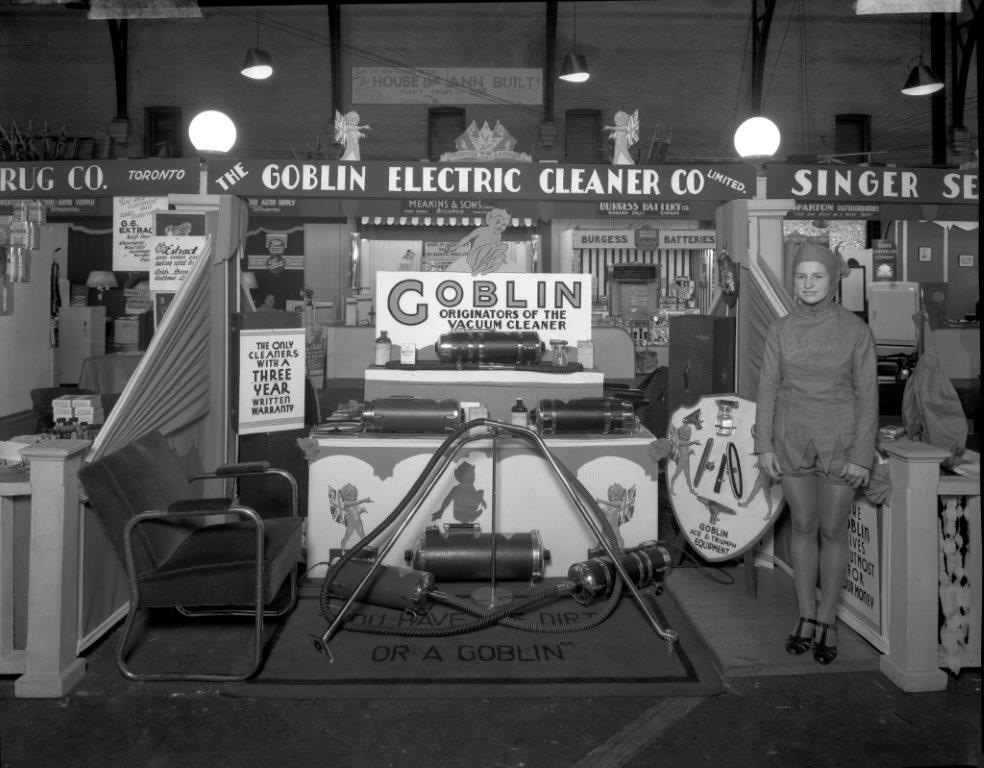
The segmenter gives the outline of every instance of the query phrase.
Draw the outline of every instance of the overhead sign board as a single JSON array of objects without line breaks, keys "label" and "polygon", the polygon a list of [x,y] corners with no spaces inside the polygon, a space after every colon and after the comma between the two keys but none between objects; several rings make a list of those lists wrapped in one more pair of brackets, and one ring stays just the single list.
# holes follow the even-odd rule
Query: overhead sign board
[{"label": "overhead sign board", "polygon": [[767,170],[767,196],[772,199],[790,198],[795,200],[818,201],[907,203],[930,204],[976,204],[979,200],[979,173],[975,170],[953,170],[933,168],[904,168],[880,166],[768,164]]},{"label": "overhead sign board", "polygon": [[0,163],[0,198],[23,198],[141,196],[154,196],[171,194],[193,194],[199,191],[200,164],[198,158],[182,159],[153,159],[94,160]]},{"label": "overhead sign board", "polygon": [[356,104],[509,104],[540,105],[543,98],[542,70],[537,68],[418,67],[408,68],[383,67],[352,67],[352,101]]},{"label": "overhead sign board", "polygon": [[209,194],[227,194],[245,197],[314,197],[408,199],[490,198],[501,204],[513,200],[569,201],[620,200],[652,202],[658,200],[723,201],[754,196],[756,169],[746,164],[675,164],[648,166],[503,163],[469,164],[371,161],[367,162],[313,162],[253,159],[216,159],[208,161],[207,190]]}]

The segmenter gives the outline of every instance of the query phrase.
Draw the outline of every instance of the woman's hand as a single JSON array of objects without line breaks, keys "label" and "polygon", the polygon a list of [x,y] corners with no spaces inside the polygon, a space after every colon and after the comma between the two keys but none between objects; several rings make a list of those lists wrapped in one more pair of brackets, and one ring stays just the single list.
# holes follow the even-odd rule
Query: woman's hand
[{"label": "woman's hand", "polygon": [[781,480],[782,474],[776,454],[773,452],[765,452],[758,454],[759,468],[773,481]]},{"label": "woman's hand", "polygon": [[869,480],[870,474],[868,469],[852,462],[847,462],[840,475],[852,488],[857,489],[866,486]]}]

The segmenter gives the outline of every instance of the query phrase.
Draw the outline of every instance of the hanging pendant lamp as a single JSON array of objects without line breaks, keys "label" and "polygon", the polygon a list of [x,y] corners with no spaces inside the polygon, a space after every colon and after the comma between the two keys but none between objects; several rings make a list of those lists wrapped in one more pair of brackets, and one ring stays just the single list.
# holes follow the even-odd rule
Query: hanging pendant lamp
[{"label": "hanging pendant lamp", "polygon": [[272,58],[269,53],[259,48],[259,13],[257,10],[256,27],[256,46],[248,50],[240,73],[245,77],[256,80],[261,80],[269,78],[273,73]]},{"label": "hanging pendant lamp", "polygon": [[576,4],[572,3],[572,27],[573,31],[571,51],[564,58],[558,78],[567,82],[578,83],[587,81],[590,76],[586,57],[576,52]]},{"label": "hanging pendant lamp", "polygon": [[919,55],[917,64],[912,69],[901,91],[904,95],[917,96],[930,95],[944,88],[944,84],[928,65],[923,64],[922,55]]},{"label": "hanging pendant lamp", "polygon": [[559,78],[568,82],[576,83],[585,82],[590,78],[586,57],[572,50],[565,57],[563,61]]}]

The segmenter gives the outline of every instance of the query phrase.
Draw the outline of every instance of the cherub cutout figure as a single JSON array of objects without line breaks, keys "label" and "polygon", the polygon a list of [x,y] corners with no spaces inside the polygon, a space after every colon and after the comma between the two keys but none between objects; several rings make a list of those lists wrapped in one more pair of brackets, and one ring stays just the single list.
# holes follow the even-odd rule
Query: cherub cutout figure
[{"label": "cherub cutout figure", "polygon": [[497,271],[507,261],[509,244],[501,242],[501,236],[512,220],[507,210],[495,207],[486,214],[486,224],[473,230],[450,249],[451,254],[464,255],[464,264],[461,264],[461,259],[450,264],[447,271],[462,271],[469,270],[473,276],[485,275]]},{"label": "cherub cutout figure", "polygon": [[364,137],[363,130],[371,130],[370,125],[359,125],[360,115],[355,111],[350,111],[344,115],[336,110],[334,121],[334,136],[335,142],[344,145],[340,160],[361,160],[359,140]]},{"label": "cherub cutout figure", "polygon": [[700,441],[690,439],[692,432],[690,425],[684,424],[677,428],[670,424],[668,432],[668,437],[673,447],[670,455],[676,463],[676,469],[669,483],[669,491],[671,495],[676,495],[673,487],[678,476],[683,473],[689,490],[694,495],[696,492],[692,483],[690,463],[691,456],[695,453],[692,446],[700,445]]},{"label": "cherub cutout figure", "polygon": [[454,475],[458,482],[449,492],[444,499],[439,508],[431,517],[432,521],[440,520],[447,506],[453,502],[453,518],[460,523],[472,523],[480,517],[482,511],[486,506],[484,491],[475,488],[476,472],[475,466],[467,461],[463,461],[454,469]]},{"label": "cherub cutout figure", "polygon": [[408,249],[401,258],[400,266],[398,267],[399,271],[413,271],[414,267],[415,255],[413,251]]},{"label": "cherub cutout figure", "polygon": [[631,115],[621,110],[614,114],[614,126],[604,126],[603,130],[611,132],[609,137],[613,144],[613,157],[612,164],[635,164],[629,153],[629,148],[639,141],[639,129],[638,108]]},{"label": "cherub cutout figure", "polygon": [[329,488],[329,499],[332,518],[337,522],[345,525],[345,531],[339,547],[343,550],[350,537],[355,536],[357,542],[365,538],[365,533],[361,518],[368,511],[361,505],[372,502],[371,498],[358,499],[358,490],[353,484],[349,483],[338,490]]},{"label": "cherub cutout figure", "polygon": [[636,494],[636,489],[634,485],[628,490],[616,482],[608,488],[607,499],[595,499],[599,506],[604,510],[609,523],[618,540],[619,546],[625,546],[620,530],[620,526],[629,521],[633,517]]}]

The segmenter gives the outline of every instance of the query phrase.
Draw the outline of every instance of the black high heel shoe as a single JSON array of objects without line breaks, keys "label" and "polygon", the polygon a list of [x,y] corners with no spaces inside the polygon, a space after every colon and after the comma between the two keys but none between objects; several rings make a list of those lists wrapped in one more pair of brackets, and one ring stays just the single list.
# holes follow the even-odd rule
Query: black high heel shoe
[{"label": "black high heel shoe", "polygon": [[809,635],[802,635],[804,625],[809,624],[815,625],[818,623],[813,619],[800,616],[794,633],[787,636],[785,646],[787,653],[794,655],[801,655],[810,649],[813,642],[813,632]]},{"label": "black high heel shoe", "polygon": [[818,640],[813,643],[813,656],[816,662],[823,665],[831,663],[837,656],[837,645],[826,645],[827,631],[835,629],[835,623],[826,623],[817,621],[815,624],[822,629]]}]

